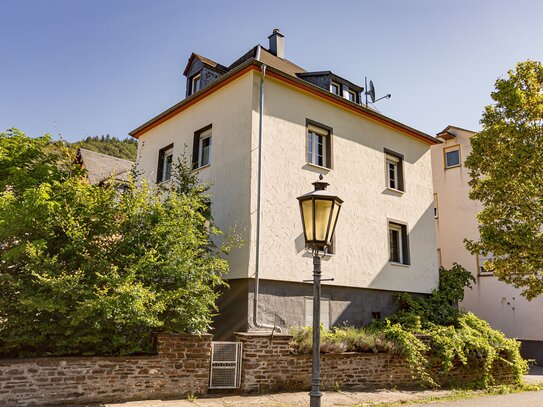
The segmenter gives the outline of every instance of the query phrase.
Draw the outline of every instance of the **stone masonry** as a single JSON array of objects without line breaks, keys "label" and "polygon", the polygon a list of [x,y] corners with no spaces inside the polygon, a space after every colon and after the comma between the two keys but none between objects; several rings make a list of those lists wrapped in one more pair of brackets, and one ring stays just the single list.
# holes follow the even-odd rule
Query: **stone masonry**
[{"label": "stone masonry", "polygon": [[0,406],[32,406],[110,402],[115,401],[140,400],[155,398],[179,398],[191,394],[203,395],[207,393],[211,347],[211,335],[180,335],[156,334],[157,355],[124,357],[65,357],[22,359],[0,359]]},{"label": "stone masonry", "polygon": [[[243,342],[243,364],[241,390],[245,392],[262,392],[284,390],[310,390],[312,361],[310,354],[292,354],[289,344],[292,338],[290,335],[276,334],[237,333],[237,340]],[[388,388],[392,387],[405,388],[420,386],[420,382],[414,377],[407,361],[400,356],[386,353],[365,353],[351,352],[339,354],[321,354],[321,385],[323,389],[343,388]],[[446,376],[440,376],[436,370],[430,372],[438,384],[445,385],[460,382],[464,384],[475,383],[480,377],[480,370],[464,366],[457,366]],[[495,364],[494,375],[500,383],[512,383],[512,369],[504,364]]]}]

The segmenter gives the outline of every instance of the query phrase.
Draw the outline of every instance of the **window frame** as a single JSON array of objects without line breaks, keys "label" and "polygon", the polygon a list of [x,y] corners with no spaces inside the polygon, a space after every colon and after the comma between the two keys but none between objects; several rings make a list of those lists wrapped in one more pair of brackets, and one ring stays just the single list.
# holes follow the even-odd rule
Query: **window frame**
[{"label": "window frame", "polygon": [[[312,120],[306,118],[305,137],[305,160],[308,165],[314,166],[328,170],[333,169],[332,150],[332,143],[333,129],[330,127]],[[310,144],[310,134],[315,134],[323,138],[323,165],[319,164],[315,158],[317,155],[315,149],[316,145],[312,136]],[[310,147],[311,149],[311,160],[310,157]]]},{"label": "window frame", "polygon": [[[213,133],[213,129],[212,124],[210,124],[198,130],[194,133],[193,144],[192,164],[193,170],[198,170],[207,167],[211,165],[212,153]],[[202,153],[203,155],[202,141],[209,138],[209,143],[208,162],[202,166]]]},{"label": "window frame", "polygon": [[[341,96],[342,88],[341,84],[335,81],[331,81],[330,87],[330,91],[333,95],[334,94],[338,96]],[[337,93],[332,90],[334,86],[337,88]]]},{"label": "window frame", "polygon": [[[199,91],[202,87],[201,82],[202,84],[202,79],[201,72],[199,72],[192,77],[190,82],[191,84],[191,95]],[[195,89],[195,84],[198,79],[198,85],[199,83],[198,89]]]},{"label": "window frame", "polygon": [[484,263],[485,261],[493,259],[493,256],[489,255],[485,256],[480,255],[482,254],[477,254],[476,257],[477,275],[480,276],[494,276],[494,274],[492,271],[488,271],[484,270]]},{"label": "window frame", "polygon": [[[157,184],[168,181],[171,179],[173,163],[174,143],[172,143],[164,147],[159,150],[158,158],[157,173]],[[167,157],[171,157],[170,168],[169,174],[167,174]],[[165,176],[168,175],[168,177]]]},{"label": "window frame", "polygon": [[[404,157],[403,155],[388,149],[384,147],[385,169],[385,176],[386,188],[390,190],[403,193],[405,192],[404,171]],[[392,164],[396,166],[395,174],[396,176],[394,180],[396,187],[391,187],[391,182],[389,164]]]},{"label": "window frame", "polygon": [[438,193],[434,193],[434,200],[433,204],[434,208],[434,219],[439,219],[439,206],[438,197]]},{"label": "window frame", "polygon": [[[389,219],[388,222],[387,227],[388,247],[389,263],[393,265],[408,266],[412,263],[410,261],[409,236],[408,231],[407,224],[394,220]],[[393,230],[399,233],[398,245],[399,251],[399,261],[392,260],[392,246],[391,231]]]},{"label": "window frame", "polygon": [[[347,90],[348,97],[346,98],[350,101],[354,103],[357,103],[357,92],[353,91],[349,89],[350,90]],[[352,95],[352,100],[350,99],[349,95]]]},{"label": "window frame", "polygon": [[[460,167],[462,166],[462,161],[461,148],[460,144],[455,144],[457,145],[454,145],[443,148],[443,161],[444,169],[448,169]],[[458,164],[448,166],[447,154],[454,151],[458,151]]]}]

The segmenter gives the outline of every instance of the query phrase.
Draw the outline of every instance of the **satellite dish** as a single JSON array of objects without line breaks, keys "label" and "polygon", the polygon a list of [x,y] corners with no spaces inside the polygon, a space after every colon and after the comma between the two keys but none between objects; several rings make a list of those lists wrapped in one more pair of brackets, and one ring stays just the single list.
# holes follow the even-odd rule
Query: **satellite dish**
[{"label": "satellite dish", "polygon": [[373,104],[375,101],[375,88],[373,83],[374,82],[370,80],[369,89],[366,93],[368,95],[369,95],[372,102]]},{"label": "satellite dish", "polygon": [[384,96],[377,99],[376,100],[376,95],[375,88],[372,80],[371,82],[371,79],[368,87],[367,81],[367,77],[365,77],[365,86],[367,90],[365,91],[366,101],[366,107],[368,107],[368,96],[370,97],[371,101],[371,103],[374,103],[380,100],[384,99],[388,99],[391,97],[391,93]]}]

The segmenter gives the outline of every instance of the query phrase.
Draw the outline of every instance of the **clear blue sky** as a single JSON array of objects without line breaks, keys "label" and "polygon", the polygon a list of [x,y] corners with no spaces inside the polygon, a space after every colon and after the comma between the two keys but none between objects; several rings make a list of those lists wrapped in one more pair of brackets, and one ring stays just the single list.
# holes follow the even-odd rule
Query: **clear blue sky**
[{"label": "clear blue sky", "polygon": [[267,37],[276,26],[285,34],[286,57],[309,70],[329,70],[362,85],[365,75],[374,80],[379,95],[391,93],[393,97],[376,105],[382,113],[432,135],[450,124],[477,130],[483,106],[489,103],[494,81],[523,59],[543,60],[543,1],[440,0],[352,1],[261,1],[104,0],[0,0],[0,130],[15,126],[33,136],[51,133],[72,141],[91,135],[110,134],[124,139],[128,132],[185,97],[185,82],[182,71],[192,50],[226,65],[258,43],[267,46]]}]

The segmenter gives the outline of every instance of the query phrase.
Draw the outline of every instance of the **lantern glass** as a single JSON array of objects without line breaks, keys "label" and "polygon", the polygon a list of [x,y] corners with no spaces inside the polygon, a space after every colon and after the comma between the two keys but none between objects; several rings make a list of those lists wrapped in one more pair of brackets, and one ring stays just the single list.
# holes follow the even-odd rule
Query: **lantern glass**
[{"label": "lantern glass", "polygon": [[332,214],[332,218],[330,223],[329,240],[330,242],[334,233],[341,205],[339,202],[335,201],[333,210]]},{"label": "lantern glass", "polygon": [[331,193],[326,190],[327,183],[321,182],[314,182],[315,190],[302,196],[298,197],[302,218],[305,239],[307,247],[322,249],[330,245],[341,206],[343,202],[340,198]]},{"label": "lantern glass", "polygon": [[318,242],[328,243],[328,230],[330,218],[332,210],[332,201],[327,199],[321,199],[315,198],[315,233],[314,240]]},{"label": "lantern glass", "polygon": [[314,241],[313,216],[313,199],[308,199],[301,202],[301,206],[303,219],[303,223],[305,228],[304,232],[305,234],[306,241]]}]

